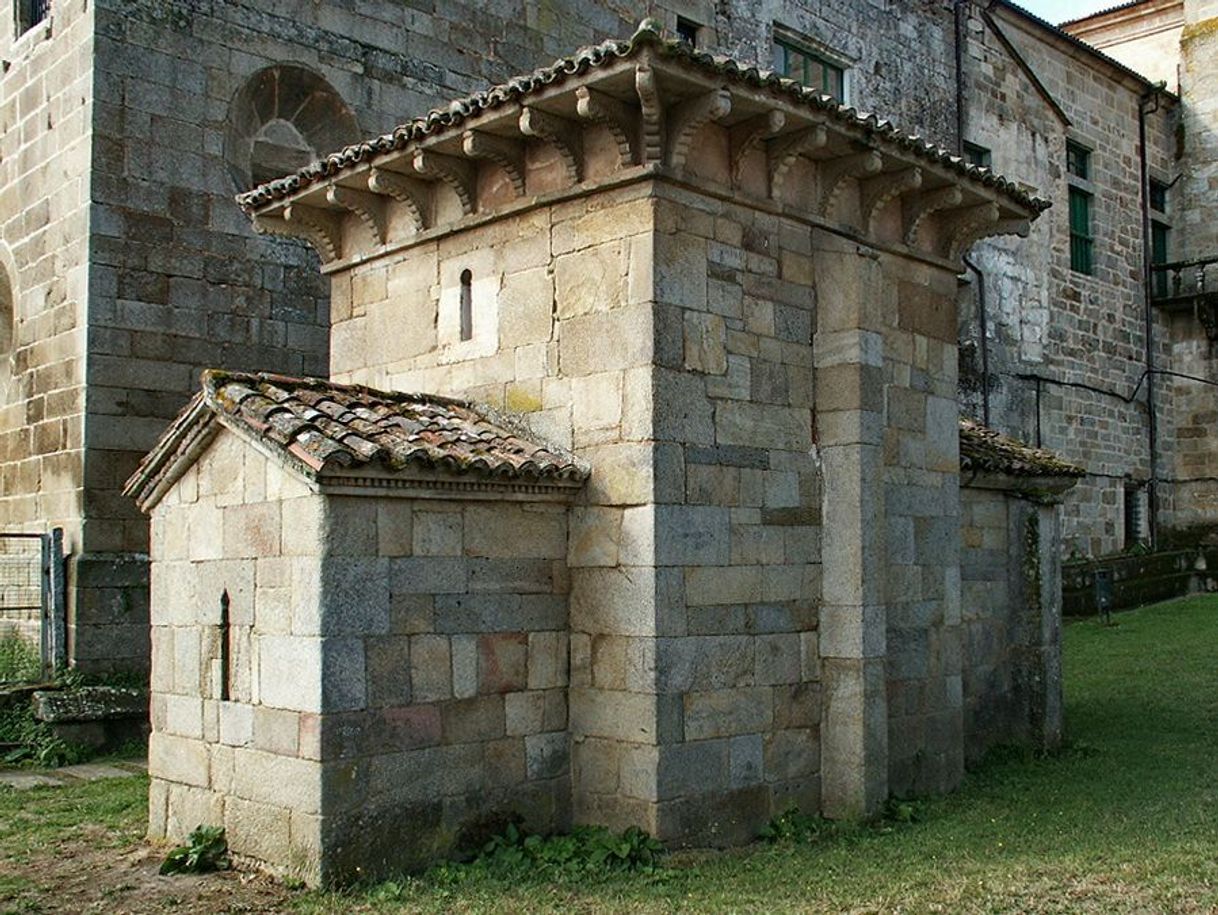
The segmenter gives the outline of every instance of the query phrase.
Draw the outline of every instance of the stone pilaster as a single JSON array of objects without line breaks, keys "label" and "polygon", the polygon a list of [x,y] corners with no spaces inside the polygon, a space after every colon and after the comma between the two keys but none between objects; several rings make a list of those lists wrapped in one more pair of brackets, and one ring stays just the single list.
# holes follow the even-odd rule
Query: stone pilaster
[{"label": "stone pilaster", "polygon": [[881,600],[879,571],[884,567],[882,466],[883,462],[883,338],[879,315],[881,272],[875,252],[839,238],[819,233],[813,244],[818,293],[817,329],[813,339],[818,446],[823,466],[823,578],[819,642],[824,697],[821,756],[823,812],[830,817],[854,817],[873,813],[886,798],[888,766],[887,711],[885,674],[886,614]]}]

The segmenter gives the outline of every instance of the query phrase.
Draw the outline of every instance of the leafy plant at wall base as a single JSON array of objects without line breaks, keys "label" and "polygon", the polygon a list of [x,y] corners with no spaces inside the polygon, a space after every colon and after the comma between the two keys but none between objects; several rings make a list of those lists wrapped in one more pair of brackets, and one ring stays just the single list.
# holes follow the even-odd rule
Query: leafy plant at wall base
[{"label": "leafy plant at wall base", "polygon": [[187,844],[173,849],[162,864],[159,873],[163,875],[182,873],[202,873],[229,868],[228,849],[224,827],[206,827],[201,825],[189,834]]},{"label": "leafy plant at wall base", "polygon": [[49,768],[83,762],[92,755],[91,749],[82,745],[69,743],[57,737],[50,726],[35,719],[29,704],[0,711],[0,744],[16,744],[15,748],[0,756],[0,761],[7,765],[25,764]]},{"label": "leafy plant at wall base", "polygon": [[504,831],[488,841],[476,859],[467,865],[444,864],[432,869],[429,874],[434,883],[455,884],[478,874],[507,878],[536,877],[547,879],[577,878],[617,872],[652,873],[659,867],[665,850],[662,844],[643,830],[633,827],[617,835],[604,827],[578,826],[570,834],[547,836],[527,833],[514,824],[509,824]]},{"label": "leafy plant at wall base", "polygon": [[815,841],[832,830],[832,823],[820,817],[803,813],[793,806],[783,813],[771,819],[759,832],[759,838],[774,843],[784,842],[803,843]]}]

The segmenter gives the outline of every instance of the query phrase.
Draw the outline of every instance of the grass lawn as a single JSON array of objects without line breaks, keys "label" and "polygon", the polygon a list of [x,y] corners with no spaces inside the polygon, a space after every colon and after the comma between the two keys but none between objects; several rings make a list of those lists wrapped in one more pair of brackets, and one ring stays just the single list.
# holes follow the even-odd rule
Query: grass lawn
[{"label": "grass lawn", "polygon": [[[1218,597],[1174,602],[1120,615],[1110,629],[1088,622],[1067,626],[1065,641],[1067,727],[1073,748],[1050,758],[1029,758],[1011,752],[990,760],[954,795],[924,802],[919,822],[887,828],[854,827],[810,845],[756,845],[732,853],[681,853],[657,874],[560,884],[516,880],[419,878],[345,893],[288,893],[262,899],[262,908],[175,908],[179,911],[292,911],[304,913],[377,912],[687,912],[760,913],[789,912],[1218,912],[1218,816],[1214,816],[1218,761]],[[59,910],[4,908],[9,899],[30,897],[18,888],[28,870],[89,820],[106,823],[114,848],[136,846],[142,822],[141,780],[13,795],[0,793],[0,906],[0,913]],[[238,907],[244,886],[229,881],[226,900]],[[125,908],[112,897],[110,912],[163,911],[156,908]]]}]

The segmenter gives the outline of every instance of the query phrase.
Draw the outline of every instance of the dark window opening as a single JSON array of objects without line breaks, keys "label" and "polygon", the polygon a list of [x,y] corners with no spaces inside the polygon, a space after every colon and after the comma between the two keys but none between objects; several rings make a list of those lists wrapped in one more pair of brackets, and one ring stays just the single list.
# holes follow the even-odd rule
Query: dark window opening
[{"label": "dark window opening", "polygon": [[676,30],[679,40],[688,44],[692,47],[698,47],[698,37],[701,26],[697,23],[682,17],[678,17],[676,26]]},{"label": "dark window opening", "polygon": [[1085,180],[1090,178],[1090,161],[1091,151],[1085,147],[1072,141],[1067,141],[1066,149],[1067,155],[1067,170],[1069,174]]},{"label": "dark window opening", "polygon": [[[1165,264],[1169,262],[1169,246],[1170,226],[1158,221],[1151,221],[1151,265]],[[1168,296],[1168,276],[1166,271],[1153,271],[1152,276],[1152,291],[1154,296],[1163,297]]]},{"label": "dark window opening", "polygon": [[16,34],[21,35],[28,31],[46,19],[49,14],[51,0],[16,0]]},{"label": "dark window opening", "polygon": [[845,101],[844,82],[845,70],[814,52],[782,39],[776,38],[774,42],[774,65],[779,74],[828,95],[839,103]]},{"label": "dark window opening", "polygon": [[992,154],[990,149],[976,144],[965,141],[963,145],[964,158],[971,164],[979,167],[988,168],[992,168]]},{"label": "dark window opening", "polygon": [[1149,182],[1149,200],[1151,209],[1164,213],[1167,211],[1167,196],[1168,186],[1164,183],[1151,178]]},{"label": "dark window opening", "polygon": [[472,292],[472,272],[468,269],[464,269],[460,276],[460,340],[465,341],[472,339],[473,333]]},{"label": "dark window opening", "polygon": [[1092,234],[1092,194],[1075,187],[1069,187],[1070,263],[1072,271],[1091,276],[1094,268],[1093,257],[1094,240]]},{"label": "dark window opening", "polygon": [[1146,540],[1143,531],[1143,502],[1145,490],[1140,484],[1126,483],[1124,491],[1124,548],[1129,549]]}]

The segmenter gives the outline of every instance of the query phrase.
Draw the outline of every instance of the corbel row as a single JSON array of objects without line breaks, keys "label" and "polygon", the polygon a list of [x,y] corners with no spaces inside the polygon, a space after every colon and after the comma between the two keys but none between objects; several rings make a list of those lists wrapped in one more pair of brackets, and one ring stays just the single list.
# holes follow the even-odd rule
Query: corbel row
[{"label": "corbel row", "polygon": [[[416,232],[433,228],[436,220],[436,187],[442,185],[452,192],[464,216],[474,213],[478,205],[477,186],[480,162],[490,162],[502,170],[518,198],[526,194],[526,146],[531,141],[545,143],[554,150],[571,185],[585,179],[585,127],[594,124],[605,127],[616,145],[620,167],[659,165],[681,170],[689,159],[695,137],[702,126],[728,118],[734,107],[730,90],[716,86],[669,103],[665,86],[649,61],[642,61],[633,68],[633,97],[627,101],[589,85],[575,88],[573,112],[561,114],[529,104],[522,105],[513,122],[500,120],[429,140],[427,145],[385,155],[361,171],[349,173],[323,189],[307,188],[286,206],[254,217],[259,232],[304,238],[329,262],[344,256],[343,226],[347,223],[369,249],[386,244],[394,214],[404,214]],[[751,154],[763,149],[769,196],[776,201],[790,195],[786,186],[796,162],[803,158],[815,163],[815,216],[834,221],[844,192],[853,182],[857,188],[861,230],[872,233],[877,215],[899,198],[901,209],[901,242],[917,247],[927,220],[934,216],[949,257],[956,257],[979,237],[1011,231],[1027,234],[1026,220],[1002,220],[997,203],[978,204],[955,185],[935,187],[931,172],[857,142],[845,152],[824,124],[792,125],[792,115],[773,107],[739,121],[728,129],[729,159],[733,182],[739,183]]]}]

